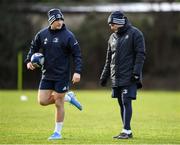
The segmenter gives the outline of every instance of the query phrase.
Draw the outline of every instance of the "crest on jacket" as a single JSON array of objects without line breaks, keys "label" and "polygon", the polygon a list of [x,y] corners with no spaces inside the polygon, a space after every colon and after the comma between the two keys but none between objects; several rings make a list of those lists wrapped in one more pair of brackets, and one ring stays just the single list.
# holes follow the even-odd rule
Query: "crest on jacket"
[{"label": "crest on jacket", "polygon": [[125,37],[125,39],[128,39],[129,37],[128,33]]}]

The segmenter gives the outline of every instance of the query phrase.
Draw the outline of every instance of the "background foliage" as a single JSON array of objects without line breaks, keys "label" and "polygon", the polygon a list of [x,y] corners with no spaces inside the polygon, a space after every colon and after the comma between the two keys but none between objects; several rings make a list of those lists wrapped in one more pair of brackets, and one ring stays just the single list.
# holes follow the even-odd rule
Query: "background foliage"
[{"label": "background foliage", "polygon": [[[147,57],[144,69],[144,88],[157,88],[180,89],[180,56],[179,58],[180,50],[180,14],[176,12],[160,12],[156,13],[126,13],[131,22],[143,32],[146,40]],[[16,11],[16,9],[19,5],[18,1],[13,1],[9,6],[9,2],[1,0],[0,15],[2,19],[0,23],[0,49],[1,53],[0,62],[0,67],[2,71],[0,71],[0,89],[9,89],[16,88],[17,77],[17,54],[19,50],[23,51],[24,60],[25,59],[31,40],[36,32],[41,28],[41,18],[37,23],[33,23],[29,16],[31,13]],[[81,46],[83,55],[84,67],[82,77],[82,81],[78,87],[85,88],[96,88],[98,85],[98,79],[104,64],[106,52],[108,38],[111,33],[107,24],[108,13],[87,13],[85,19],[77,29],[71,29],[75,34]],[[36,88],[38,85],[40,70],[36,70],[35,73],[27,71],[24,64],[23,72],[24,88]],[[77,2],[85,4],[90,2],[92,3],[113,2],[109,0],[105,1],[84,1],[78,0]],[[61,1],[63,5],[68,5],[74,3],[71,1]],[[37,15],[44,17],[44,13]],[[120,1],[112,1],[116,3]],[[41,2],[48,2],[46,1],[38,1]],[[26,2],[25,0],[20,3]],[[36,0],[30,2],[35,2]]]}]

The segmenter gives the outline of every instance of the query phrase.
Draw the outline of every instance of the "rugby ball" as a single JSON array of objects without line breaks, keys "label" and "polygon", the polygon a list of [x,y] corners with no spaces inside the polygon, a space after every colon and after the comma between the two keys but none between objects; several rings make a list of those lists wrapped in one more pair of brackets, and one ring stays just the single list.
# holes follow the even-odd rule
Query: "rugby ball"
[{"label": "rugby ball", "polygon": [[44,57],[42,53],[34,53],[31,57],[31,63],[32,63],[34,67],[42,67],[44,63]]}]

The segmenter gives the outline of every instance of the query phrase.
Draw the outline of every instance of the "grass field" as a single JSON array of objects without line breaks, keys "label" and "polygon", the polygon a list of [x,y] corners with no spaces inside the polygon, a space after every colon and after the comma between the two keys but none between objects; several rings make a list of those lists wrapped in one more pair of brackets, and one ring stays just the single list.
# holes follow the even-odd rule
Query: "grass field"
[{"label": "grass field", "polygon": [[[118,134],[122,127],[120,119],[118,105],[116,100],[110,98],[111,92],[107,91],[99,90],[101,91],[75,91],[77,97],[81,102],[83,104],[84,110],[81,112],[67,103],[65,106],[66,114],[63,131],[62,130],[63,139],[56,141],[48,141],[47,139],[54,129],[54,106],[43,107],[37,104],[36,91],[25,91],[21,92],[15,91],[0,91],[0,144],[180,144],[180,92],[156,91],[143,91],[139,92],[137,100],[133,102],[133,113],[132,126],[134,138],[130,140],[118,140],[112,139],[112,136]],[[20,101],[20,96],[23,94],[28,96],[28,101]]]}]

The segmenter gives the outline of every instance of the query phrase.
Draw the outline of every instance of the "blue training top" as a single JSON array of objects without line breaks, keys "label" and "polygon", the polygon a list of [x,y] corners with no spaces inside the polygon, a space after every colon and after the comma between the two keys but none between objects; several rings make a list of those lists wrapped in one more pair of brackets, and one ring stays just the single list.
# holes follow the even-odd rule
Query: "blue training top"
[{"label": "blue training top", "polygon": [[75,72],[80,74],[81,73],[82,65],[82,60],[81,53],[79,45],[72,32],[66,28],[67,27],[63,24],[62,28],[58,30],[53,30],[49,28],[51,27],[47,27],[39,31],[36,35],[34,39],[31,43],[30,51],[29,52],[25,61],[26,63],[29,62],[32,55],[37,52],[42,51],[43,54],[45,58],[45,62],[43,67],[42,70],[42,79],[49,80],[62,80],[66,82],[70,80],[70,61],[71,55],[73,58]]}]

